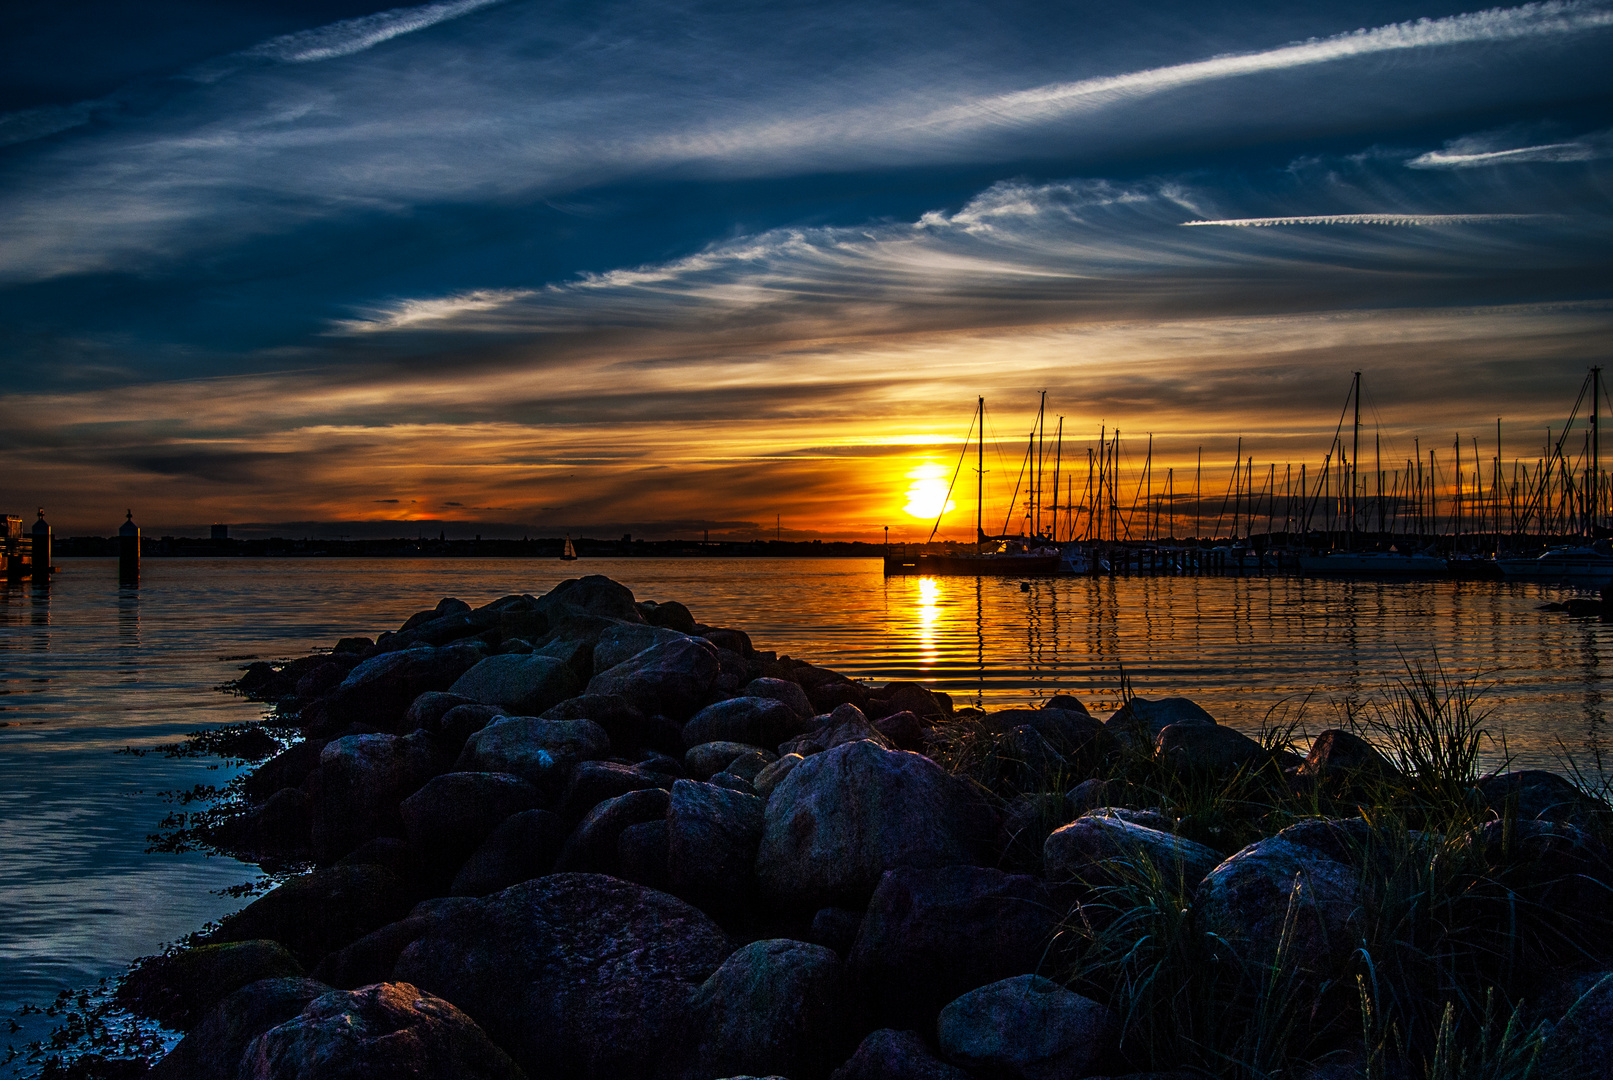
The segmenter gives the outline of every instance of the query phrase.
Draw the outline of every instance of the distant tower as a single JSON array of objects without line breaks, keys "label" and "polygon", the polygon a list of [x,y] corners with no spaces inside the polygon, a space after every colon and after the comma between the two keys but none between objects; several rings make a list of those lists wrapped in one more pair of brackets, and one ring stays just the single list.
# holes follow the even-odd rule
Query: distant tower
[{"label": "distant tower", "polygon": [[227,524],[212,524],[210,532],[210,536],[211,540],[216,542],[229,540],[229,528]]},{"label": "distant tower", "polygon": [[140,577],[141,545],[141,532],[139,527],[132,522],[132,509],[126,512],[126,521],[119,529],[119,574],[120,584],[137,585]]}]

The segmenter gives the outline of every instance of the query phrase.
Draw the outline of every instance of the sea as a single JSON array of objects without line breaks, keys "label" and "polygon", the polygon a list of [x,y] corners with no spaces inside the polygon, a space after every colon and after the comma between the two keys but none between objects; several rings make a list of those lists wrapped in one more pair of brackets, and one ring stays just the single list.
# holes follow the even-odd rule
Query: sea
[{"label": "sea", "polygon": [[[27,1009],[119,975],[130,963],[245,904],[231,889],[259,878],[258,868],[223,857],[149,852],[151,837],[197,785],[224,785],[233,769],[216,758],[168,757],[161,748],[213,726],[259,720],[265,708],[220,689],[249,662],[300,656],[353,634],[374,635],[451,595],[477,606],[510,593],[541,594],[568,577],[602,573],[629,587],[639,599],[681,601],[704,623],[743,628],[756,645],[869,680],[916,680],[948,692],[958,706],[1007,707],[1073,693],[1098,716],[1119,706],[1124,688],[1143,697],[1186,696],[1242,731],[1297,718],[1311,734],[1376,710],[1417,667],[1477,695],[1491,738],[1484,750],[1491,766],[1596,770],[1613,692],[1613,625],[1538,610],[1585,591],[1558,585],[1453,581],[1374,582],[1287,577],[1131,577],[1062,579],[884,578],[879,560],[699,558],[557,561],[509,559],[173,559],[147,559],[139,587],[119,587],[116,560],[64,559],[51,587],[0,586],[0,1054],[43,1037],[58,1020]],[[0,1073],[27,1074],[20,1057]]]}]

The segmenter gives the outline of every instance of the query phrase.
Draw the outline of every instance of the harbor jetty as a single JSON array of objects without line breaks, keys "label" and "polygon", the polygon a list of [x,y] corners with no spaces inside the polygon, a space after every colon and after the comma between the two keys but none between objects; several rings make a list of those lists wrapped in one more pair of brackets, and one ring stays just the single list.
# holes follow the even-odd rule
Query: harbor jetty
[{"label": "harbor jetty", "polygon": [[263,724],[203,736],[256,764],[211,810],[185,816],[167,842],[227,851],[281,873],[283,883],[175,948],[137,963],[116,991],[122,1006],[185,1035],[148,1075],[262,1080],[361,1076],[853,1080],[1125,1077],[1605,1076],[1613,1053],[1613,820],[1600,792],[1549,772],[1479,772],[1481,728],[1464,699],[1414,681],[1364,730],[1239,732],[1184,698],[1132,698],[1102,719],[1071,695],[987,714],[916,682],[867,683],[757,646],[742,629],[705,625],[676,600],[641,600],[610,578],[590,576],[478,606],[450,597],[375,638],[352,636],[306,658],[248,666],[233,689],[274,705]]}]

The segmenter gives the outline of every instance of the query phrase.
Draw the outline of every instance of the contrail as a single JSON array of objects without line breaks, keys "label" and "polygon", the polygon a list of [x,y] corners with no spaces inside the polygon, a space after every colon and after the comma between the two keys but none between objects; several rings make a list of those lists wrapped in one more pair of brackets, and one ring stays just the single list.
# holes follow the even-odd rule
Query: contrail
[{"label": "contrail", "polygon": [[499,0],[442,0],[435,3],[391,9],[273,38],[247,50],[245,55],[290,63],[302,63],[337,58],[355,54],[396,37],[457,18]]},{"label": "contrail", "polygon": [[1549,36],[1613,27],[1613,12],[1603,5],[1564,0],[1547,0],[1511,8],[1497,8],[1434,19],[1422,19],[1355,31],[1251,53],[1233,54],[1182,64],[1046,86],[987,98],[931,116],[931,122],[959,121],[971,115],[990,114],[1004,120],[1044,120],[1103,107],[1118,101],[1226,78],[1295,68],[1393,51]]},{"label": "contrail", "polygon": [[1264,227],[1292,225],[1363,225],[1422,226],[1556,220],[1559,215],[1543,214],[1483,213],[1477,214],[1409,214],[1376,213],[1372,214],[1343,214],[1184,221],[1182,226]]}]

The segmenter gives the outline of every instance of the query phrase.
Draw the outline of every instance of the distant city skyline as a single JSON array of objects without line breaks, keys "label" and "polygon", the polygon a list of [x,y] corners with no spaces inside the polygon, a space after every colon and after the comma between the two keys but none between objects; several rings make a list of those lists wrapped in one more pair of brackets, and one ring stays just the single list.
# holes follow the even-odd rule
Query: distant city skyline
[{"label": "distant city skyline", "polygon": [[[953,474],[977,396],[988,399],[988,503],[1004,513],[1041,390],[1080,472],[1100,430],[1120,429],[1134,470],[1152,433],[1156,466],[1225,484],[1239,440],[1258,466],[1321,462],[1355,369],[1387,464],[1471,438],[1531,463],[1567,417],[1587,367],[1613,361],[1613,5],[1571,0],[1480,9],[1451,3],[1064,5],[1017,3],[734,5],[452,0],[388,9],[343,2],[118,5],[98,0],[7,13],[0,36],[0,511],[26,515],[42,504],[59,535],[114,533],[128,506],[149,536],[232,524],[232,535],[469,534],[824,539],[923,539]],[[970,537],[975,496],[966,462],[940,536]]]}]

